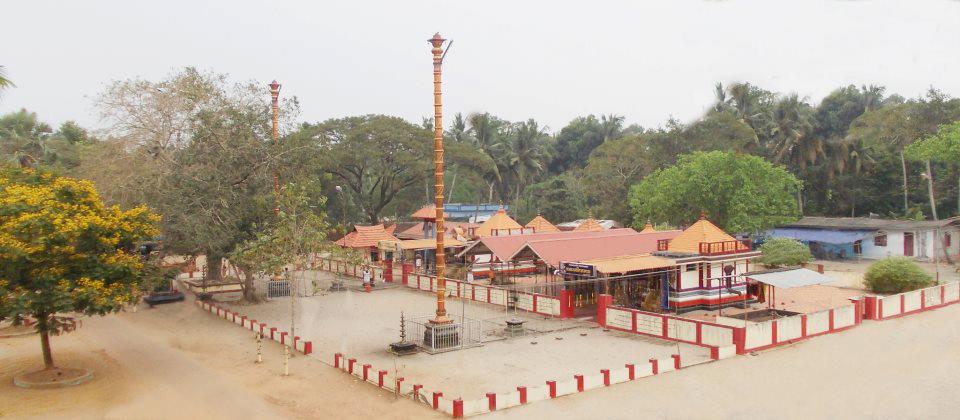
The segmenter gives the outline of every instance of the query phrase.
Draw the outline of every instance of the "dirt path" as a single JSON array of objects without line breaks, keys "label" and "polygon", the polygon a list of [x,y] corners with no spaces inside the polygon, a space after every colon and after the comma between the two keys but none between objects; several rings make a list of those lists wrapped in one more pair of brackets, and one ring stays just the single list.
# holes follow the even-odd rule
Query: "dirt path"
[{"label": "dirt path", "polygon": [[[80,387],[58,390],[23,390],[12,386],[12,375],[41,367],[38,340],[35,336],[0,340],[0,418],[105,418],[110,419],[157,418],[252,419],[296,418],[422,418],[438,415],[407,400],[395,400],[393,396],[358,382],[311,358],[297,357],[291,362],[291,377],[279,377],[281,347],[274,343],[264,343],[265,365],[254,365],[255,343],[249,334],[198,310],[189,302],[130,313],[86,319],[82,328],[74,333],[54,338],[54,355],[58,365],[95,368],[95,379]],[[234,343],[233,348],[219,343]]]}]

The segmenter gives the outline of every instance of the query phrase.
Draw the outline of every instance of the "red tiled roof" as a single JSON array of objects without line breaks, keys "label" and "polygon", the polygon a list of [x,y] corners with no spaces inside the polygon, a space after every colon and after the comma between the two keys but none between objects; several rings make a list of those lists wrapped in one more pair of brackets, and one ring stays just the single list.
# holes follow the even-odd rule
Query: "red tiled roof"
[{"label": "red tiled roof", "polygon": [[[437,210],[435,205],[427,205],[413,213],[410,218],[417,219],[425,219],[436,220],[436,212]],[[445,219],[449,217],[448,213],[444,213],[444,217]]]},{"label": "red tiled roof", "polygon": [[[524,251],[531,252],[539,258],[552,266],[558,266],[561,261],[572,262],[636,254],[645,254],[657,251],[657,241],[663,239],[671,239],[679,235],[680,231],[666,231],[642,234],[629,229],[615,229],[619,230],[629,230],[632,234],[608,236],[599,235],[571,240],[560,238],[529,242],[511,255],[509,260]],[[600,234],[614,230],[599,232],[575,232],[580,234],[587,233]]]},{"label": "red tiled roof", "polygon": [[376,247],[381,240],[398,240],[381,224],[373,226],[367,226],[355,225],[355,230],[334,243],[342,247],[357,248]]},{"label": "red tiled roof", "polygon": [[[619,228],[600,231],[567,231],[518,235],[493,236],[483,237],[465,250],[466,253],[477,247],[486,247],[494,256],[502,261],[507,261],[518,251],[526,245],[530,243],[555,240],[567,244],[572,244],[588,238],[604,238],[639,235],[635,230],[628,228]],[[656,240],[654,240],[654,250],[656,250]],[[680,231],[672,231],[678,235]]]}]

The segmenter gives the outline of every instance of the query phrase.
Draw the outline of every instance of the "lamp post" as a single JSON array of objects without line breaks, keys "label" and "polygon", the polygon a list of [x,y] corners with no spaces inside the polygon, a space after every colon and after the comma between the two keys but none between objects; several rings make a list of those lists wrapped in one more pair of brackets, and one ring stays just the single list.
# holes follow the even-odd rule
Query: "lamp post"
[{"label": "lamp post", "polygon": [[[274,79],[269,85],[272,99],[272,135],[275,146],[279,145],[278,116],[279,110],[278,99],[281,85]],[[274,173],[274,183],[275,203],[274,212],[275,216],[279,216],[280,204],[280,190],[278,169],[275,168]]]},{"label": "lamp post", "polygon": [[434,162],[436,221],[435,225],[436,239],[437,307],[436,316],[430,323],[437,324],[448,324],[453,321],[447,316],[445,306],[445,258],[444,235],[444,215],[443,200],[444,196],[443,175],[443,145],[441,89],[441,69],[444,50],[441,48],[446,40],[442,38],[441,34],[437,33],[428,41],[432,46],[434,97]]}]

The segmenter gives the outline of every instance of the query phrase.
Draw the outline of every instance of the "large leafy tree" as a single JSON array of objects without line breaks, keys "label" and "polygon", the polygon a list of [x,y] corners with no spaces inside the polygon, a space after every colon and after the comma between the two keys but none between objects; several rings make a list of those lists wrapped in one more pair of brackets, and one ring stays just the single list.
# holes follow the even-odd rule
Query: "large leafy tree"
[{"label": "large leafy tree", "polygon": [[395,117],[380,115],[367,115],[329,120],[315,125],[305,124],[296,135],[313,141],[312,152],[316,160],[316,172],[332,174],[333,182],[340,183],[369,223],[379,223],[384,212],[402,194],[425,183],[433,169],[432,136],[428,130]]},{"label": "large leafy tree", "polygon": [[647,220],[678,225],[688,224],[696,220],[701,211],[706,212],[709,218],[727,231],[734,232],[758,232],[779,224],[793,222],[799,218],[797,203],[792,194],[800,187],[801,182],[783,168],[772,164],[759,157],[731,152],[713,151],[681,156],[676,165],[653,173],[631,189],[629,200],[634,214],[635,225]]},{"label": "large leafy tree", "polygon": [[527,222],[539,214],[554,223],[561,223],[582,218],[588,214],[583,184],[575,171],[570,171],[535,184],[531,185],[526,188],[523,195],[515,207],[518,221]]},{"label": "large leafy tree", "polygon": [[117,311],[135,300],[138,280],[142,277],[143,265],[135,250],[137,242],[157,234],[156,223],[160,219],[141,206],[128,210],[104,205],[91,183],[31,169],[0,169],[0,317],[34,316],[40,336],[45,369],[55,368],[48,336],[61,332],[66,325],[58,314],[77,313],[89,315],[100,315]]},{"label": "large leafy tree", "polygon": [[308,265],[312,257],[322,252],[338,250],[327,238],[332,230],[326,216],[326,198],[322,195],[319,183],[312,182],[292,183],[283,186],[278,217],[258,232],[255,237],[238,246],[231,255],[231,261],[241,267],[244,277],[244,298],[248,301],[257,301],[257,296],[254,286],[255,277],[282,272],[283,268],[292,265],[294,270],[285,272],[292,287],[292,297],[306,291],[299,287],[305,286],[302,269]]},{"label": "large leafy tree", "polygon": [[[298,153],[307,149],[273,145],[271,138],[271,116],[269,91],[266,85],[249,83],[230,84],[225,75],[185,68],[158,82],[139,79],[115,81],[96,100],[101,116],[107,124],[107,140],[83,149],[83,163],[75,172],[94,181],[108,201],[116,203],[147,203],[164,213],[162,228],[166,251],[207,256],[210,279],[219,280],[221,259],[242,242],[253,237],[256,228],[272,217],[273,200],[272,175],[275,169],[283,168],[283,182],[294,181],[290,177],[303,176]],[[297,111],[296,98],[281,102],[280,114],[281,132],[290,128],[288,122]]]},{"label": "large leafy tree", "polygon": [[578,117],[572,121],[557,134],[554,146],[555,150],[549,169],[554,173],[559,173],[570,169],[583,168],[586,164],[587,159],[593,150],[605,142],[622,136],[624,117],[617,115],[603,115],[598,119],[594,114],[584,117]]}]

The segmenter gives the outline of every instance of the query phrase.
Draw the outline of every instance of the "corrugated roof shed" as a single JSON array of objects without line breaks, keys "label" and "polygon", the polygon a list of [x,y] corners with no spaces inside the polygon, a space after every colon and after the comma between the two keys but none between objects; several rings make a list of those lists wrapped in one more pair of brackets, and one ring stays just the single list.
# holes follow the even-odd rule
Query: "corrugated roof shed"
[{"label": "corrugated roof shed", "polygon": [[960,217],[956,217],[935,221],[927,221],[897,220],[862,217],[817,217],[807,216],[796,222],[782,227],[827,228],[841,230],[857,230],[870,229],[874,230],[891,229],[902,230],[925,229],[930,229],[955,224],[960,221]]}]

